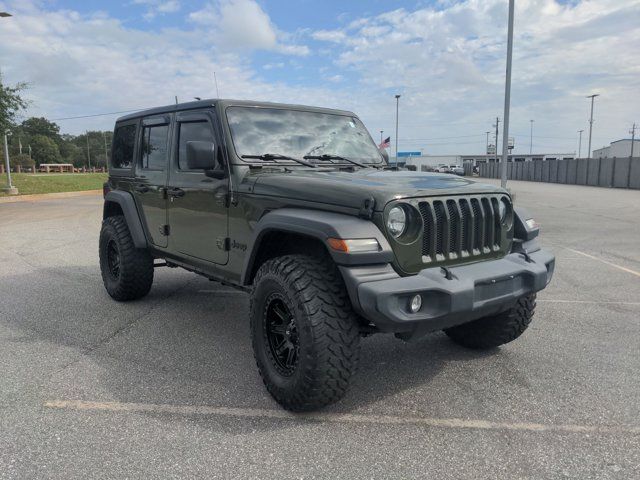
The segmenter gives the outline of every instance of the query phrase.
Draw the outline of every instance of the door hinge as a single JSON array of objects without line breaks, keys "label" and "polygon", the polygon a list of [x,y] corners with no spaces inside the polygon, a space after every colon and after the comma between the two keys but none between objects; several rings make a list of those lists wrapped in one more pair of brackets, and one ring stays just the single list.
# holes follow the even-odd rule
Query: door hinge
[{"label": "door hinge", "polygon": [[221,238],[223,237],[218,237],[216,241],[217,247],[222,250],[225,251],[229,251],[230,249],[231,242],[229,237]]},{"label": "door hinge", "polygon": [[168,225],[163,225],[159,227],[160,234],[164,236],[168,236],[170,233],[170,226]]}]

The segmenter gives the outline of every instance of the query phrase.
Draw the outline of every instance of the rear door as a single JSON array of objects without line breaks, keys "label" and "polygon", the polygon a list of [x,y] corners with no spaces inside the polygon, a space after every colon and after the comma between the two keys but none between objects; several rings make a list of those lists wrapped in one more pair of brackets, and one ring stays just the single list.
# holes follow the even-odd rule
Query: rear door
[{"label": "rear door", "polygon": [[138,149],[133,188],[133,192],[138,208],[141,212],[148,237],[155,246],[164,247],[168,246],[167,198],[166,191],[169,154],[169,139],[171,127],[170,115],[144,118],[142,122],[138,139]]},{"label": "rear door", "polygon": [[192,170],[188,168],[186,156],[186,146],[188,141],[205,141],[220,145],[215,117],[206,110],[179,112],[176,117],[173,153],[168,191],[169,197],[168,211],[170,230],[170,248],[173,253],[188,258],[194,258],[217,264],[226,264],[228,260],[227,240],[228,232],[228,211],[227,200],[229,189],[229,180],[227,175],[224,179],[216,179],[206,176],[204,170]]}]

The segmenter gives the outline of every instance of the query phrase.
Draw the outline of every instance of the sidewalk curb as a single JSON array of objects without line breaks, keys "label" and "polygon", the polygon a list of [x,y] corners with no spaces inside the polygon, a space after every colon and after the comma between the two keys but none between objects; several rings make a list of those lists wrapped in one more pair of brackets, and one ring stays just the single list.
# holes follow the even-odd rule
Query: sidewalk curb
[{"label": "sidewalk curb", "polygon": [[57,199],[85,196],[102,195],[102,189],[96,190],[77,191],[69,192],[61,192],[45,194],[35,194],[23,195],[0,197],[0,204],[7,203],[29,202],[33,202]]}]

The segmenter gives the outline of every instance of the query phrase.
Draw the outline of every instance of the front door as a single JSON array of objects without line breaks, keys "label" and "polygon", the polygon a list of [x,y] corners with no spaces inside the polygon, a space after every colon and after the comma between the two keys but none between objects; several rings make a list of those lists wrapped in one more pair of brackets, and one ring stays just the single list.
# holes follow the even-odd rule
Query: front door
[{"label": "front door", "polygon": [[171,251],[184,257],[194,258],[217,264],[226,264],[228,260],[228,252],[226,248],[226,238],[228,234],[228,217],[227,197],[229,189],[228,178],[218,179],[207,177],[204,170],[190,170],[187,165],[186,146],[188,141],[204,141],[218,143],[213,116],[205,110],[178,113],[176,117],[175,137],[168,190],[169,199],[168,218],[170,229],[170,247]]},{"label": "front door", "polygon": [[140,134],[138,138],[137,160],[135,168],[135,179],[133,187],[133,193],[139,210],[141,211],[148,237],[155,246],[164,247],[168,246],[167,207],[166,187],[169,155],[170,116],[160,116],[158,117],[145,118],[142,122]]}]

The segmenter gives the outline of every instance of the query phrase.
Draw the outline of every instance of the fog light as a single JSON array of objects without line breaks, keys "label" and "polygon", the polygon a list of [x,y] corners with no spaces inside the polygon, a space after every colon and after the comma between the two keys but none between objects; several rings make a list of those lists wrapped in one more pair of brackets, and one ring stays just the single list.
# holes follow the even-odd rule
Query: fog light
[{"label": "fog light", "polygon": [[421,295],[417,294],[412,297],[410,302],[409,307],[411,313],[415,313],[419,311],[421,307],[422,303],[422,300]]}]

